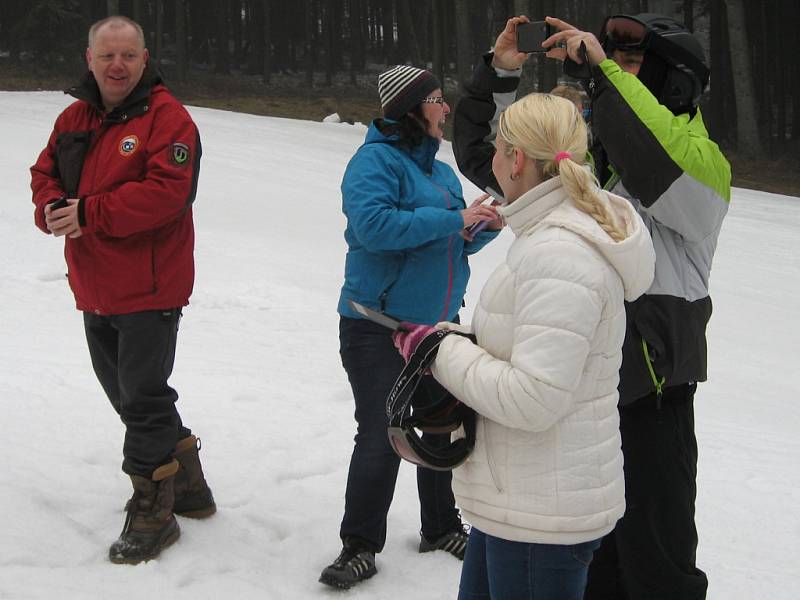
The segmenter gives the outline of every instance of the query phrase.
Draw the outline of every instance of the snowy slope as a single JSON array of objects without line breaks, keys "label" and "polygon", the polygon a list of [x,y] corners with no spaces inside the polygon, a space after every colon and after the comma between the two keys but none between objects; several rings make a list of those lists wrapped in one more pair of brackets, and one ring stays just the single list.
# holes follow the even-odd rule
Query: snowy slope
[{"label": "snowy slope", "polygon": [[[106,549],[121,530],[130,483],[120,471],[122,427],[92,374],[81,324],[65,279],[61,240],[42,235],[33,225],[28,169],[44,145],[56,115],[69,101],[62,93],[0,93],[0,208],[2,332],[0,339],[0,457],[0,598],[143,598],[158,594],[173,598],[342,598],[316,582],[319,572],[339,552],[338,529],[354,426],[351,394],[338,357],[336,301],[343,271],[344,244],[339,185],[344,166],[366,133],[363,125],[324,124],[189,108],[202,133],[204,156],[195,210],[197,283],[182,323],[173,383],[181,395],[180,408],[185,421],[203,440],[202,458],[219,506],[218,514],[204,523],[181,519],[182,538],[158,560],[135,567],[110,565]],[[698,513],[699,565],[710,574],[710,600],[790,599],[800,564],[795,548],[800,532],[800,389],[794,352],[798,330],[800,199],[737,189],[719,245],[711,282],[715,308],[710,327],[710,381],[699,389],[696,413],[700,452]],[[455,598],[461,565],[444,553],[417,555],[419,521],[413,467],[404,464],[391,510],[387,548],[378,558],[379,575],[347,593],[348,598],[392,599],[404,596],[425,600]],[[507,248],[510,236],[506,233],[472,260],[473,276],[467,299],[466,320],[483,281]],[[446,142],[439,156],[454,165],[451,148]],[[464,180],[468,199],[478,191]]]}]

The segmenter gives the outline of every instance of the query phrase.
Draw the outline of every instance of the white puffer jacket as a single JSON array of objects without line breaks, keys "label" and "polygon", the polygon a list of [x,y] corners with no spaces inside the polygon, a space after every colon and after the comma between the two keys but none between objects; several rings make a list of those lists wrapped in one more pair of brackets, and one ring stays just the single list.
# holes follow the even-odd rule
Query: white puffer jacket
[{"label": "white puffer jacket", "polygon": [[[611,531],[625,510],[623,468],[619,429],[617,384],[626,323],[623,298],[632,301],[646,291],[652,282],[655,258],[651,238],[640,218],[625,199],[607,193],[607,201],[629,233],[623,242],[614,242],[591,217],[575,207],[557,177],[544,182],[501,210],[516,237],[505,259],[484,285],[471,325],[478,345],[461,336],[447,336],[442,343],[431,372],[448,390],[478,413],[476,446],[468,461],[454,472],[453,489],[465,519],[485,533],[508,540],[556,544],[573,544],[596,539]],[[465,329],[453,324],[439,324],[454,329]]]}]

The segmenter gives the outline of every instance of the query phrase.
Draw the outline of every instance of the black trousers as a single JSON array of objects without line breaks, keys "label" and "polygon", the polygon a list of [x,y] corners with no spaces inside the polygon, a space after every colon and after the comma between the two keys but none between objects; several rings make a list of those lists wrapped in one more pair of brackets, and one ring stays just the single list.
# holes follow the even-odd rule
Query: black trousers
[{"label": "black trousers", "polygon": [[102,316],[84,312],[84,323],[89,352],[95,373],[109,400],[125,426],[122,470],[129,475],[151,476],[153,470],[169,461],[177,441],[190,435],[191,431],[184,427],[175,405],[179,394],[166,383],[173,369],[179,320],[182,312],[177,308],[118,315]]},{"label": "black trousers", "polygon": [[632,404],[620,408],[620,422],[624,460],[627,510],[614,531],[604,538],[590,566],[585,600],[701,600],[705,598],[708,583],[705,573],[696,567],[695,562],[698,539],[694,520],[695,514],[697,447],[694,429],[693,401],[696,383],[666,388],[659,404],[656,394],[638,400]]},{"label": "black trousers", "polygon": [[[405,364],[403,359],[393,345],[390,330],[371,321],[342,317],[340,321],[340,355],[352,388],[355,401],[355,418],[358,424],[354,447],[349,468],[345,498],[345,511],[340,530],[342,541],[351,538],[375,552],[380,552],[385,545],[388,513],[392,501],[400,460],[388,441],[388,419],[386,411],[386,398]],[[451,485],[452,476],[450,471],[440,472],[417,466],[417,483],[421,512],[421,533],[431,541],[456,528],[460,522]],[[423,434],[425,441],[432,446],[447,446],[450,442],[449,434]]]}]

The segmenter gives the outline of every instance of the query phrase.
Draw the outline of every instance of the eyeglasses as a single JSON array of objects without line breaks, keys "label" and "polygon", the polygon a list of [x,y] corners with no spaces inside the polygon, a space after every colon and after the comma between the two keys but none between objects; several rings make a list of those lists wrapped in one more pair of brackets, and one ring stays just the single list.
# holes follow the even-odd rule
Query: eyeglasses
[{"label": "eyeglasses", "polygon": [[609,49],[614,50],[626,51],[643,50],[647,48],[650,36],[650,29],[645,23],[627,15],[615,15],[606,19],[603,29],[604,36],[603,45],[608,45]]},{"label": "eyeglasses", "polygon": [[427,97],[422,99],[421,103],[442,104],[445,102],[443,96],[439,96],[437,97]]}]

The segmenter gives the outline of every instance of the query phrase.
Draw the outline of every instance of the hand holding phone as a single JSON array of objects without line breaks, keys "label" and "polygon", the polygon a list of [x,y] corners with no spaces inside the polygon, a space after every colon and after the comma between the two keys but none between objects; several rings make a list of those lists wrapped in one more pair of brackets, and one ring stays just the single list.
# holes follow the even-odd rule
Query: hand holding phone
[{"label": "hand holding phone", "polygon": [[543,48],[541,44],[552,35],[551,26],[545,21],[534,21],[527,23],[521,23],[516,26],[517,38],[517,48],[519,52],[526,53],[544,53],[548,51],[548,48]]},{"label": "hand holding phone", "polygon": [[[505,204],[505,201],[501,195],[491,188],[486,188],[489,193],[483,196],[484,200],[492,196],[491,206],[496,206]],[[471,236],[473,236],[486,228],[492,221],[485,221],[479,221],[466,228],[467,233]]]},{"label": "hand holding phone", "polygon": [[51,211],[56,210],[70,206],[68,200],[66,197],[62,197],[50,203]]},{"label": "hand holding phone", "polygon": [[47,204],[44,209],[45,215],[45,225],[50,232],[57,237],[66,236],[72,238],[76,238],[82,235],[77,211],[71,211],[58,216],[54,215],[53,212],[61,209],[73,206],[79,200],[75,199],[71,202],[67,197],[62,197]]}]

